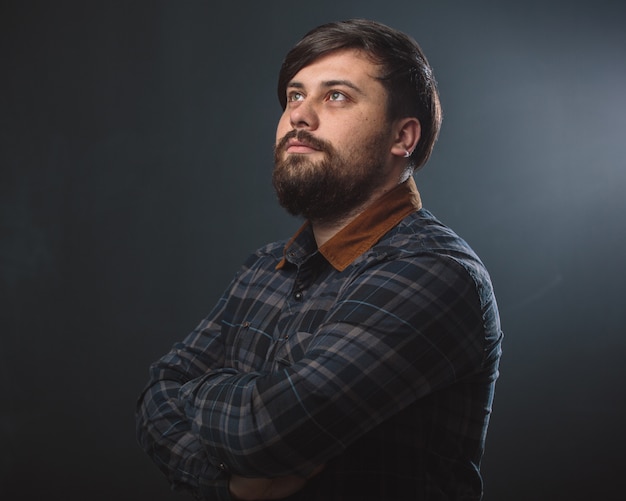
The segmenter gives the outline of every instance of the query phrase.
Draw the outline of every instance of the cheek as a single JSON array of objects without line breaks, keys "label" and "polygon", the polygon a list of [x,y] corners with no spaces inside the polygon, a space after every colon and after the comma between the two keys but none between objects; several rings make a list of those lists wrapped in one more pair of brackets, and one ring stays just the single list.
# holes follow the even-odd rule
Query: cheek
[{"label": "cheek", "polygon": [[338,126],[332,135],[333,141],[339,146],[352,150],[361,148],[368,143],[373,133],[374,130],[367,116],[359,117],[357,120],[348,120]]}]

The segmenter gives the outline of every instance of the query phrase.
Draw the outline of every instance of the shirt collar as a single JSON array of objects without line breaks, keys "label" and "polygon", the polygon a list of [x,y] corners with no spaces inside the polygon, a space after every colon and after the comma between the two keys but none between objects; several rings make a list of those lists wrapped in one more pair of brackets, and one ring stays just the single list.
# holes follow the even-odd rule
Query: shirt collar
[{"label": "shirt collar", "polygon": [[[422,207],[421,199],[413,178],[411,176],[407,181],[399,185],[376,200],[344,228],[317,249],[336,270],[342,271],[361,255],[369,249],[404,218],[409,214],[418,210]],[[311,224],[307,221],[294,235],[285,246],[283,258],[275,269],[280,269],[285,265],[288,250]]]}]

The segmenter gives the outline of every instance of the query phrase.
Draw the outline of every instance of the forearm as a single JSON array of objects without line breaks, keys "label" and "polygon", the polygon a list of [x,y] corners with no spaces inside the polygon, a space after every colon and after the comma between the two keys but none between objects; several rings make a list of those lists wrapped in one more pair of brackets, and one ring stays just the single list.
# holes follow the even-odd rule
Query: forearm
[{"label": "forearm", "polygon": [[[180,401],[172,395],[178,395],[179,384],[172,382],[162,382],[147,389],[141,397],[137,409],[137,436],[140,444],[167,478],[175,490],[188,490],[201,499],[231,501],[282,499],[300,490],[309,480],[305,477],[296,475],[271,478],[253,478],[234,475],[213,464],[197,437],[191,430],[189,423],[179,407]],[[317,474],[322,468],[317,468],[311,475]]]},{"label": "forearm", "polygon": [[347,382],[342,382],[312,362],[304,362],[289,369],[269,374],[237,374],[216,372],[202,381],[193,382],[183,387],[180,397],[186,401],[185,410],[193,430],[213,456],[212,461],[225,464],[231,472],[253,477],[270,477],[290,475],[308,476],[315,468],[341,453],[349,444],[394,414],[414,400],[416,394],[397,377],[387,377],[393,384],[385,388],[375,384],[376,374],[384,374],[384,370],[373,373],[371,378],[357,376],[367,370],[361,363],[353,368]]},{"label": "forearm", "polygon": [[[221,366],[223,352],[218,338],[209,334],[210,321],[204,320],[187,338],[183,343],[176,344],[171,351],[150,367],[150,379],[144,391],[137,402],[136,417],[136,429],[138,441],[142,447],[168,479],[173,488],[192,490],[195,494],[212,499],[227,499],[227,475],[215,465],[209,462],[205,449],[192,430],[184,412],[184,403],[179,400],[180,387],[187,382],[205,374],[209,366]],[[204,347],[204,351],[197,349],[186,349],[191,344]]]},{"label": "forearm", "polygon": [[[224,466],[229,472],[255,478],[262,477],[268,478],[291,475],[307,476],[319,463],[301,454],[286,443],[282,431],[272,426],[273,405],[267,402],[267,394],[259,394],[258,380],[265,377],[259,373],[237,374],[230,370],[214,372],[205,378],[188,383],[181,389],[181,399],[186,402],[185,409],[186,417],[191,426],[192,432],[197,435],[210,456],[210,461]],[[302,421],[302,416],[295,414],[291,408],[289,412],[295,420]],[[288,401],[297,402],[297,397],[285,396]],[[297,426],[301,429],[304,423],[299,422]]]},{"label": "forearm", "polygon": [[178,392],[179,384],[172,382],[164,381],[147,388],[138,401],[136,417],[136,428],[138,442],[166,477],[174,489],[189,490],[207,499],[228,499],[228,477],[224,472],[209,462],[205,451],[198,439],[191,431],[190,426],[179,406],[179,401],[174,397]]}]

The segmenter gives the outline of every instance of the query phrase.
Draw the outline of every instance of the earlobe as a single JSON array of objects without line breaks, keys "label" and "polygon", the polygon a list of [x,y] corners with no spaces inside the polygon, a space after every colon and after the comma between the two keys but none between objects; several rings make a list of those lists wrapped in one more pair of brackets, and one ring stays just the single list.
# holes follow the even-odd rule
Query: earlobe
[{"label": "earlobe", "polygon": [[410,117],[399,120],[398,125],[396,139],[392,148],[392,152],[394,155],[401,156],[405,158],[409,158],[418,144],[421,134],[421,128],[419,120],[413,117]]}]

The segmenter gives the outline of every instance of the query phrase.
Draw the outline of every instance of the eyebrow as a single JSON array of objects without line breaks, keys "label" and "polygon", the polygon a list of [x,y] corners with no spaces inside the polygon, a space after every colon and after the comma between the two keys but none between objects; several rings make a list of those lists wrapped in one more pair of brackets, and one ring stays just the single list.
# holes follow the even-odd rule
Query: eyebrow
[{"label": "eyebrow", "polygon": [[[365,93],[357,86],[349,80],[329,80],[321,83],[321,87],[329,88],[337,86],[345,86],[352,89],[361,94]],[[300,82],[292,81],[288,84],[287,88],[305,89],[305,85]]]}]

